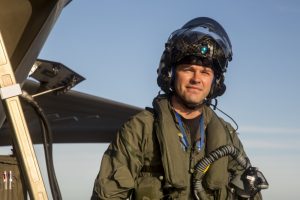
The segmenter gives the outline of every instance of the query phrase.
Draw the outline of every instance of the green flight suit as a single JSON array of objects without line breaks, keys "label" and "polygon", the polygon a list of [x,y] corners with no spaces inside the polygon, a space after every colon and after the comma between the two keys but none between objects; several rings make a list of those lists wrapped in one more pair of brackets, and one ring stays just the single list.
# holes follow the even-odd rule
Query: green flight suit
[{"label": "green flight suit", "polygon": [[[214,113],[210,107],[204,106],[203,110],[205,134],[205,147],[200,151],[194,150],[193,146],[184,151],[178,136],[180,129],[176,118],[167,97],[161,95],[154,99],[153,104],[155,112],[145,110],[134,116],[120,128],[115,139],[109,146],[103,156],[100,171],[95,181],[93,192],[92,199],[139,199],[143,200],[174,199],[184,200],[193,199],[192,190],[192,174],[195,165],[208,153],[223,145],[230,144],[237,148],[246,156],[241,143],[235,131],[230,124],[221,119]],[[228,185],[229,177],[242,174],[243,170],[230,156],[222,158],[211,164],[204,178],[204,184],[206,191],[208,200],[213,199],[231,199],[228,189]],[[260,194],[256,198],[254,199],[260,199]]]}]

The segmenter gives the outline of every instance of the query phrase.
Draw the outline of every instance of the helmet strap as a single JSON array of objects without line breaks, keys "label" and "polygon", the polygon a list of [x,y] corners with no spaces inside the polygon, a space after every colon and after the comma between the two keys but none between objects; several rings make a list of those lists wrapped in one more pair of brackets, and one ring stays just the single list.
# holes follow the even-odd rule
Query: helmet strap
[{"label": "helmet strap", "polygon": [[206,100],[204,100],[198,103],[189,103],[187,102],[178,95],[176,94],[178,93],[174,92],[174,96],[180,105],[181,105],[187,109],[192,110],[194,111],[199,109],[203,107],[202,106],[206,103]]}]

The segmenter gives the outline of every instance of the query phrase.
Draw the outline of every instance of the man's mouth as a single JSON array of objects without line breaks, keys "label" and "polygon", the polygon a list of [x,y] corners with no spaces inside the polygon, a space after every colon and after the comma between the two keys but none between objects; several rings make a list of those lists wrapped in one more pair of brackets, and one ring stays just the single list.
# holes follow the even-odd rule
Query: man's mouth
[{"label": "man's mouth", "polygon": [[196,90],[201,91],[202,89],[198,87],[192,86],[187,86],[186,88],[190,90]]}]

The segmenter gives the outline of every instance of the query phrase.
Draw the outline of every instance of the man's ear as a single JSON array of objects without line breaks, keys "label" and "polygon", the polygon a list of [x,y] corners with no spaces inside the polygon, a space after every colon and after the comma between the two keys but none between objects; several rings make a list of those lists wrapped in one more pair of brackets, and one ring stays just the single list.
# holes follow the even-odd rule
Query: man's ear
[{"label": "man's ear", "polygon": [[215,98],[224,94],[226,90],[226,85],[224,83],[224,75],[222,75],[218,78],[214,77],[210,92],[208,96],[209,99],[211,99]]}]

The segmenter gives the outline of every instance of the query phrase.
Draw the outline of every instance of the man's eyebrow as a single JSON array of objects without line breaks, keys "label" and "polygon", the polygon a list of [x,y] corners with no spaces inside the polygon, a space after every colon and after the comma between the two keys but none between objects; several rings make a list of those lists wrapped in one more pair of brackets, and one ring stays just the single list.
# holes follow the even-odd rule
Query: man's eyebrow
[{"label": "man's eyebrow", "polygon": [[182,65],[178,65],[177,68],[177,69],[181,69],[190,68],[191,66],[192,65],[184,64],[180,64]]},{"label": "man's eyebrow", "polygon": [[210,67],[205,67],[204,65],[203,69],[206,70],[212,71],[214,70]]}]

